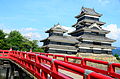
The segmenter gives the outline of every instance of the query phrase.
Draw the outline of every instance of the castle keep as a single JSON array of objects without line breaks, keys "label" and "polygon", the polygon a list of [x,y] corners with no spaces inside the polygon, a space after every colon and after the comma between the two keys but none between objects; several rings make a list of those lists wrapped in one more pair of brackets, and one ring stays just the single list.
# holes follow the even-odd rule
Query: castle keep
[{"label": "castle keep", "polygon": [[67,30],[66,30],[59,24],[55,25],[50,29],[45,32],[48,33],[49,33],[49,37],[43,40],[40,41],[43,42],[44,42],[43,47],[44,49],[45,47],[45,52],[50,53],[61,53],[76,54],[77,52],[84,53],[95,53],[110,54],[112,53],[112,49],[116,48],[114,47],[110,44],[116,41],[105,36],[111,31],[104,30],[101,26],[105,24],[105,22],[103,22],[99,21],[99,18],[103,15],[98,13],[93,9],[89,8],[86,8],[82,7],[81,11],[82,12],[78,15],[74,17],[77,18],[77,22],[72,27],[76,28],[76,30],[70,33],[67,33],[71,36],[64,36],[63,34],[67,32]]}]

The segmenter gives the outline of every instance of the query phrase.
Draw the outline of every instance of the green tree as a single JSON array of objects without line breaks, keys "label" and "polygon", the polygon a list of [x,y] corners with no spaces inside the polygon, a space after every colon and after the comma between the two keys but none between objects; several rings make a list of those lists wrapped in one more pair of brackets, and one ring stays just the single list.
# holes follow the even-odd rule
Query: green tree
[{"label": "green tree", "polygon": [[36,40],[33,40],[32,43],[32,48],[33,52],[44,52],[44,50],[38,46],[38,42],[40,41]]},{"label": "green tree", "polygon": [[7,49],[7,47],[6,38],[5,38],[7,34],[2,31],[4,30],[0,30],[0,49]]},{"label": "green tree", "polygon": [[26,38],[24,36],[23,41],[21,44],[21,48],[19,48],[23,51],[30,51],[30,50],[32,47],[32,42]]},{"label": "green tree", "polygon": [[120,60],[120,59],[118,54],[114,54],[114,55],[116,58],[116,59]]},{"label": "green tree", "polygon": [[14,51],[15,50],[20,50],[22,42],[23,42],[23,37],[20,32],[15,30],[16,31],[11,31],[8,35],[7,41],[9,49],[11,47],[12,47]]},{"label": "green tree", "polygon": [[[7,49],[8,50],[12,47],[13,50],[30,51],[31,47],[32,49],[32,51],[35,52],[44,52],[44,50],[38,46],[38,42],[40,41],[36,40],[32,40],[32,41],[23,36],[20,32],[15,30],[10,32],[9,34],[4,33],[1,29],[0,32],[0,49]],[[9,37],[6,37],[7,36]]]}]

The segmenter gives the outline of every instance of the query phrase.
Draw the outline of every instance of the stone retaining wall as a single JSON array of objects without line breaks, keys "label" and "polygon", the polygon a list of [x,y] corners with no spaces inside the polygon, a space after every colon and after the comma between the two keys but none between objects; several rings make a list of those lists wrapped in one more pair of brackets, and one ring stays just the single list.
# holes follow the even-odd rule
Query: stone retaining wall
[{"label": "stone retaining wall", "polygon": [[117,58],[112,55],[106,54],[99,54],[87,53],[77,53],[76,56],[79,57],[89,58],[99,60],[105,61],[118,63],[118,60],[116,59]]}]

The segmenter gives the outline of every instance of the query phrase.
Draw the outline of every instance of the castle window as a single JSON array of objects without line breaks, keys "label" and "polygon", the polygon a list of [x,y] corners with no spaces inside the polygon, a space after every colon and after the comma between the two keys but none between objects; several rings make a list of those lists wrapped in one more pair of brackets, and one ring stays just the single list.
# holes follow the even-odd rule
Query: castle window
[{"label": "castle window", "polygon": [[93,42],[94,45],[101,45],[101,43],[99,42]]},{"label": "castle window", "polygon": [[56,36],[63,36],[63,34],[61,33],[49,33],[49,36],[55,35]]},{"label": "castle window", "polygon": [[85,16],[85,19],[94,20],[99,21],[99,19],[98,18],[90,17]]},{"label": "castle window", "polygon": [[91,34],[95,35],[99,35],[99,33],[97,32],[91,32]]}]

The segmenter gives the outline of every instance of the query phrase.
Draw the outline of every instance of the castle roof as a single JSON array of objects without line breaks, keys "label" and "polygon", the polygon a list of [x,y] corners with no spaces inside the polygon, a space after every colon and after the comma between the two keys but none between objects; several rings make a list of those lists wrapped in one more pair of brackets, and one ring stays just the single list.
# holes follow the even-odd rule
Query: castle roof
[{"label": "castle roof", "polygon": [[46,40],[54,41],[59,42],[74,43],[80,42],[75,38],[77,37],[67,36],[51,36],[43,40],[40,41],[42,42]]},{"label": "castle roof", "polygon": [[49,44],[41,47],[46,48],[58,50],[68,51],[72,51],[77,52],[77,48],[74,46],[61,45],[51,44]]},{"label": "castle roof", "polygon": [[55,25],[53,25],[55,26],[46,31],[46,33],[49,33],[55,31],[56,32],[60,32],[64,33],[68,31],[69,30],[64,29],[59,23]]},{"label": "castle roof", "polygon": [[93,35],[95,36],[91,35],[82,35],[78,38],[76,39],[78,39],[91,40],[91,41],[100,42],[114,42],[117,41],[106,37],[101,36],[97,36]]},{"label": "castle roof", "polygon": [[[91,32],[92,31],[92,32],[98,32],[103,34],[106,34],[109,33],[110,31],[107,31],[107,30],[102,29],[100,26],[97,26],[97,28],[96,29],[93,29],[94,28],[94,26],[92,27],[91,26],[95,24],[92,24],[91,26],[88,27],[83,27],[83,28],[74,31],[68,34],[73,34],[73,33],[76,33],[81,31],[87,31],[87,32]],[[91,28],[90,28],[91,27]],[[98,29],[97,29],[98,28]]]},{"label": "castle roof", "polygon": [[75,46],[84,47],[96,48],[109,49],[114,49],[116,48],[112,46],[100,45],[102,46],[98,45],[88,44],[79,43],[81,44],[78,44]]},{"label": "castle roof", "polygon": [[98,16],[99,17],[103,15],[98,13],[94,10],[95,9],[82,7],[81,12],[79,15],[75,16],[75,18],[78,18],[83,15],[87,15]]}]

